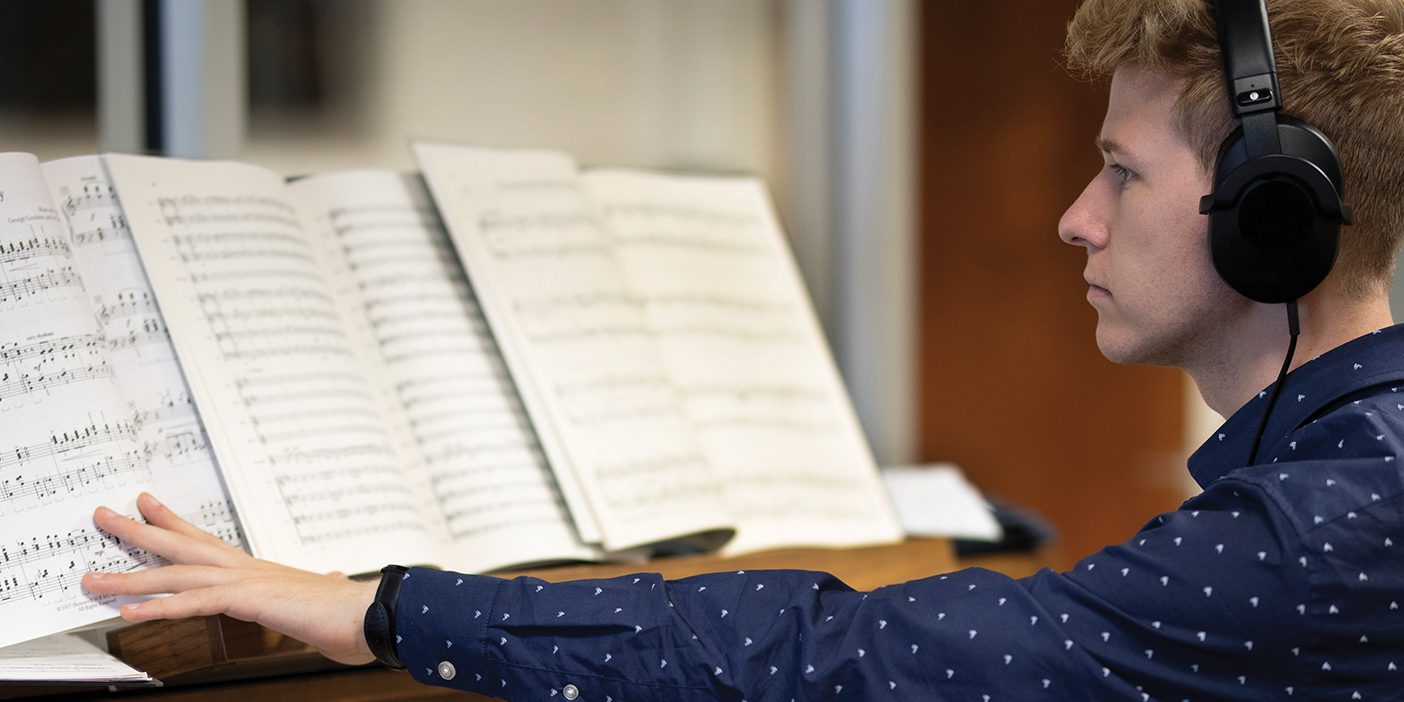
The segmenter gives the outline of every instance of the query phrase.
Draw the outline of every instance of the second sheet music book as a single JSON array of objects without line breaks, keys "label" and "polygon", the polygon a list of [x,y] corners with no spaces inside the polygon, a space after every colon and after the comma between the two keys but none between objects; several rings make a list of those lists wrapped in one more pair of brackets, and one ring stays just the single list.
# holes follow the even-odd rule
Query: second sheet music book
[{"label": "second sheet music book", "polygon": [[[248,164],[112,155],[47,163],[0,156],[0,175],[33,168],[53,199],[27,205],[36,213],[52,213],[51,252],[5,270],[7,285],[30,281],[28,298],[0,300],[0,320],[60,299],[86,299],[95,322],[83,338],[102,339],[85,351],[115,375],[111,417],[146,406],[184,407],[187,424],[158,435],[131,421],[133,459],[188,449],[177,486],[150,467],[131,480],[102,480],[0,508],[6,548],[35,544],[24,569],[0,560],[0,583],[9,572],[18,600],[38,581],[68,582],[100,563],[76,545],[66,573],[38,572],[44,537],[85,529],[94,503],[129,507],[139,486],[236,541],[232,511],[253,554],[313,570],[370,571],[392,561],[474,571],[559,560],[597,559],[685,543],[737,553],[785,546],[869,544],[899,539],[897,523],[762,183],[752,178],[691,177],[622,170],[583,171],[565,154],[416,144],[420,176],[371,171],[324,174],[293,180]],[[29,436],[0,432],[0,453],[43,442],[54,407],[19,366],[28,395],[5,410],[13,417],[31,416]],[[11,539],[24,506],[53,518]],[[35,237],[13,226],[0,230],[0,254]],[[139,375],[161,361],[169,366],[161,384]],[[10,223],[23,214],[13,196],[0,204]],[[43,317],[34,317],[25,339],[42,338]],[[135,372],[125,373],[113,353],[126,349]],[[44,607],[82,595],[65,586]],[[139,553],[109,567],[141,567]]]}]

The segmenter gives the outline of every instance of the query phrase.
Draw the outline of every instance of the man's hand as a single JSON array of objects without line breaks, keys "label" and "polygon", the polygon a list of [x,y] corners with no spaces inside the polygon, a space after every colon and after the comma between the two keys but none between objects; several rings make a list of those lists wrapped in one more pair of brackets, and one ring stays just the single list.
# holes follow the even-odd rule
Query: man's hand
[{"label": "man's hand", "polygon": [[346,664],[362,664],[374,660],[363,637],[363,619],[376,590],[377,582],[355,582],[337,574],[323,575],[259,560],[188,523],[145,492],[136,501],[141,514],[149,521],[145,525],[103,507],[94,512],[96,526],[132,545],[166,558],[172,565],[128,573],[87,573],[82,585],[93,594],[145,595],[173,593],[171,597],[123,606],[120,616],[131,622],[222,614],[246,621],[254,622],[312,645],[330,659]]}]

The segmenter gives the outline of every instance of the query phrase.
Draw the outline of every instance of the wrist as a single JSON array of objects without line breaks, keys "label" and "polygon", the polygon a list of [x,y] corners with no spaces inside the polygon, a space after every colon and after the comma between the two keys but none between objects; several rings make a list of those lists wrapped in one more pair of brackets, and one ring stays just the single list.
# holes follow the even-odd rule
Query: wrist
[{"label": "wrist", "polygon": [[357,586],[355,601],[357,605],[354,610],[357,614],[353,644],[352,665],[359,665],[377,662],[375,655],[367,643],[365,631],[365,616],[374,599],[379,583],[379,579],[362,580],[359,576],[354,581]]}]

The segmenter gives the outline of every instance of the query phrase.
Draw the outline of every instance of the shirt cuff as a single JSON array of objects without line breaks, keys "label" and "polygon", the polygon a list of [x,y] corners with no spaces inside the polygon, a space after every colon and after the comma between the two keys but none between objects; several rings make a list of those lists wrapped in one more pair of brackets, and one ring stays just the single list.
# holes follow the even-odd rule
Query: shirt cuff
[{"label": "shirt cuff", "polygon": [[484,655],[484,641],[488,624],[502,580],[491,576],[471,575],[413,567],[405,574],[396,606],[395,638],[399,659],[413,678],[422,683],[493,695],[501,678],[497,664]]}]

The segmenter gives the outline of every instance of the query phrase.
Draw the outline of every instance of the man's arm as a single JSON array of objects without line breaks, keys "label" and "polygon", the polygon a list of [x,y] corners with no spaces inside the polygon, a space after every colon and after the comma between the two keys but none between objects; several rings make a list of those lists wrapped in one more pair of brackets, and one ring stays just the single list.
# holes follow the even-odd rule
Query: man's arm
[{"label": "man's arm", "polygon": [[[795,571],[756,571],[711,574],[669,582],[651,574],[554,584],[530,578],[509,580],[415,568],[402,583],[397,620],[399,656],[416,680],[510,698],[615,700],[648,699],[984,699],[1140,699],[1143,694],[1159,698],[1267,699],[1281,696],[1301,620],[1294,604],[1305,595],[1292,568],[1297,556],[1283,549],[1271,511],[1253,488],[1225,480],[1181,510],[1157,519],[1132,540],[1090,556],[1067,575],[1046,571],[1020,582],[977,568],[859,593],[828,575]],[[175,566],[94,582],[104,592],[181,592],[122,615],[132,620],[225,612],[286,632],[346,661],[368,661],[359,627],[372,589],[337,578],[283,568],[206,543],[191,547],[192,534],[144,504],[151,528],[121,518],[99,517],[99,525],[188,567]]]},{"label": "man's arm", "polygon": [[795,571],[723,572],[668,582],[653,574],[561,583],[525,578],[505,580],[426,570],[413,570],[400,591],[400,658],[419,681],[514,699],[557,699],[569,689],[590,700],[673,699],[789,700],[794,699],[1054,700],[1219,699],[1263,700],[1305,694],[1311,640],[1298,605],[1310,601],[1296,535],[1261,490],[1239,481],[1222,481],[1178,511],[1156,518],[1131,540],[1089,556],[1068,573],[1042,572],[1021,582],[976,568],[860,593],[826,574]]}]

